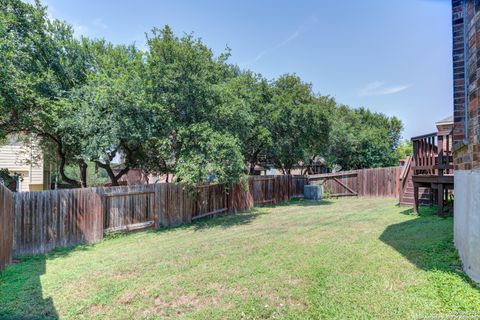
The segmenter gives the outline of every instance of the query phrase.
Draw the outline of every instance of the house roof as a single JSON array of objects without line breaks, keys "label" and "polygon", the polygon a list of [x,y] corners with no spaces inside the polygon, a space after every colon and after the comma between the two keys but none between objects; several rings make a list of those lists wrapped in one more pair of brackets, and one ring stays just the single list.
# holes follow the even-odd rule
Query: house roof
[{"label": "house roof", "polygon": [[256,166],[255,164],[254,171],[263,171],[267,170],[265,168],[258,164]]},{"label": "house roof", "polygon": [[436,121],[436,125],[453,124],[454,121],[453,116],[454,115],[451,115],[447,117],[437,122]]}]

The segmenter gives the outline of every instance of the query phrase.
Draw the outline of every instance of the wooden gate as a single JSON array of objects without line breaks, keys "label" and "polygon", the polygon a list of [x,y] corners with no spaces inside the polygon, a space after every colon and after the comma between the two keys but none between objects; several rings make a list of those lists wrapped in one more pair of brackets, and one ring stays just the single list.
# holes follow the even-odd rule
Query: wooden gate
[{"label": "wooden gate", "polygon": [[398,197],[399,193],[399,185],[398,178],[401,167],[387,167],[385,168],[377,168],[363,169],[333,173],[312,175],[308,177],[309,181],[313,182],[317,181],[324,185],[326,191],[333,197],[355,196],[378,197]]},{"label": "wooden gate", "polygon": [[103,197],[104,219],[104,227],[106,232],[121,231],[127,231],[147,228],[155,226],[155,191],[153,190],[146,190],[119,192],[104,193],[102,196]]},{"label": "wooden gate", "polygon": [[250,181],[250,187],[252,191],[254,201],[254,205],[263,204],[275,203],[275,177],[273,176],[261,177],[263,176],[254,176]]},{"label": "wooden gate", "polygon": [[309,176],[309,181],[315,182],[316,180],[320,184],[324,186],[325,192],[328,192],[330,197],[358,196],[358,189],[357,191],[358,183],[358,173],[354,172],[350,173],[343,173],[334,173],[313,175]]}]

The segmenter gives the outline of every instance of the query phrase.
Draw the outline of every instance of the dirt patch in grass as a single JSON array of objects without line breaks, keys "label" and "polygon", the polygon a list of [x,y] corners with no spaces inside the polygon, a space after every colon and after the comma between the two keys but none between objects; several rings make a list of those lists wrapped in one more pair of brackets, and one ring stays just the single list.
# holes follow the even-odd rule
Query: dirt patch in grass
[{"label": "dirt patch in grass", "polygon": [[109,313],[111,311],[111,307],[107,306],[97,305],[92,305],[88,307],[88,311],[90,315],[96,316]]},{"label": "dirt patch in grass", "polygon": [[123,304],[128,304],[132,302],[135,298],[137,296],[136,293],[132,292],[127,292],[120,296],[119,300],[118,298],[118,303]]}]

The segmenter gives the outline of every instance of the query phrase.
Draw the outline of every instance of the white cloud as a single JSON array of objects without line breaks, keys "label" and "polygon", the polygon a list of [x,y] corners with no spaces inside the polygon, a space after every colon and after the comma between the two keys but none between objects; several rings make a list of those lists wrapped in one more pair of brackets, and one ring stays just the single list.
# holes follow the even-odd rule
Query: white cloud
[{"label": "white cloud", "polygon": [[295,31],[287,37],[285,39],[269,49],[266,49],[260,52],[251,60],[243,64],[243,65],[248,66],[255,63],[260,60],[269,53],[285,46],[300,36],[313,24],[317,23],[318,21],[316,17],[313,17],[309,19]]},{"label": "white cloud", "polygon": [[359,94],[362,96],[373,96],[388,95],[398,93],[404,91],[410,87],[412,86],[410,84],[396,85],[389,85],[385,82],[379,81],[375,81],[366,85],[364,88],[360,89]]},{"label": "white cloud", "polygon": [[250,65],[258,61],[264,57],[268,52],[268,50],[263,50],[265,51],[262,51],[258,54],[257,55],[255,58],[250,61],[244,64],[246,65]]},{"label": "white cloud", "polygon": [[92,24],[91,22],[92,26],[99,29],[103,29],[104,30],[109,28],[109,27],[102,19],[98,18],[94,20],[93,19]]},{"label": "white cloud", "polygon": [[85,24],[75,23],[71,26],[73,27],[75,36],[79,37],[80,36],[96,36],[102,33],[100,32],[109,29],[109,26],[105,23],[104,23],[102,19],[97,18]]},{"label": "white cloud", "polygon": [[294,40],[299,36],[301,35],[301,31],[300,28],[293,33],[287,38],[276,46],[275,45],[275,49],[281,48],[282,47],[286,45],[290,42]]},{"label": "white cloud", "polygon": [[79,24],[74,24],[72,25],[74,32],[74,34],[77,36],[82,36],[80,35],[87,36],[90,31],[90,29],[87,25]]}]

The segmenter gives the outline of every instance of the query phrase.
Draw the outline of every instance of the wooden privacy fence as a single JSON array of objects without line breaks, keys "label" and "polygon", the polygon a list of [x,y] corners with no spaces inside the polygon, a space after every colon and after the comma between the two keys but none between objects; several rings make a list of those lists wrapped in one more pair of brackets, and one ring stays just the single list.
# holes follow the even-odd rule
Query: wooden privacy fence
[{"label": "wooden privacy fence", "polygon": [[103,218],[100,197],[96,189],[66,189],[53,191],[15,193],[15,200],[14,254],[19,255],[43,253],[60,246],[70,246],[78,243],[99,241],[103,238]]},{"label": "wooden privacy fence", "polygon": [[29,254],[46,253],[57,247],[71,246],[80,243],[91,243],[101,240],[106,232],[125,230],[132,230],[151,227],[172,226],[183,224],[202,217],[223,213],[232,213],[249,209],[259,204],[270,203],[274,204],[294,197],[303,196],[303,186],[308,180],[302,176],[263,176],[250,178],[248,189],[241,185],[234,185],[227,188],[224,184],[203,185],[190,189],[183,185],[174,183],[97,188],[55,190],[38,192],[13,193],[2,186],[0,190],[0,249],[0,270],[11,261],[12,255],[19,256]]},{"label": "wooden privacy fence", "polygon": [[387,168],[377,168],[356,170],[333,173],[313,175],[308,178],[313,183],[323,183],[325,189],[332,197],[355,196],[378,197],[399,197],[399,175],[402,167],[389,167]]},{"label": "wooden privacy fence", "polygon": [[5,266],[11,262],[12,257],[14,225],[14,194],[0,183],[0,270],[2,270]]}]

